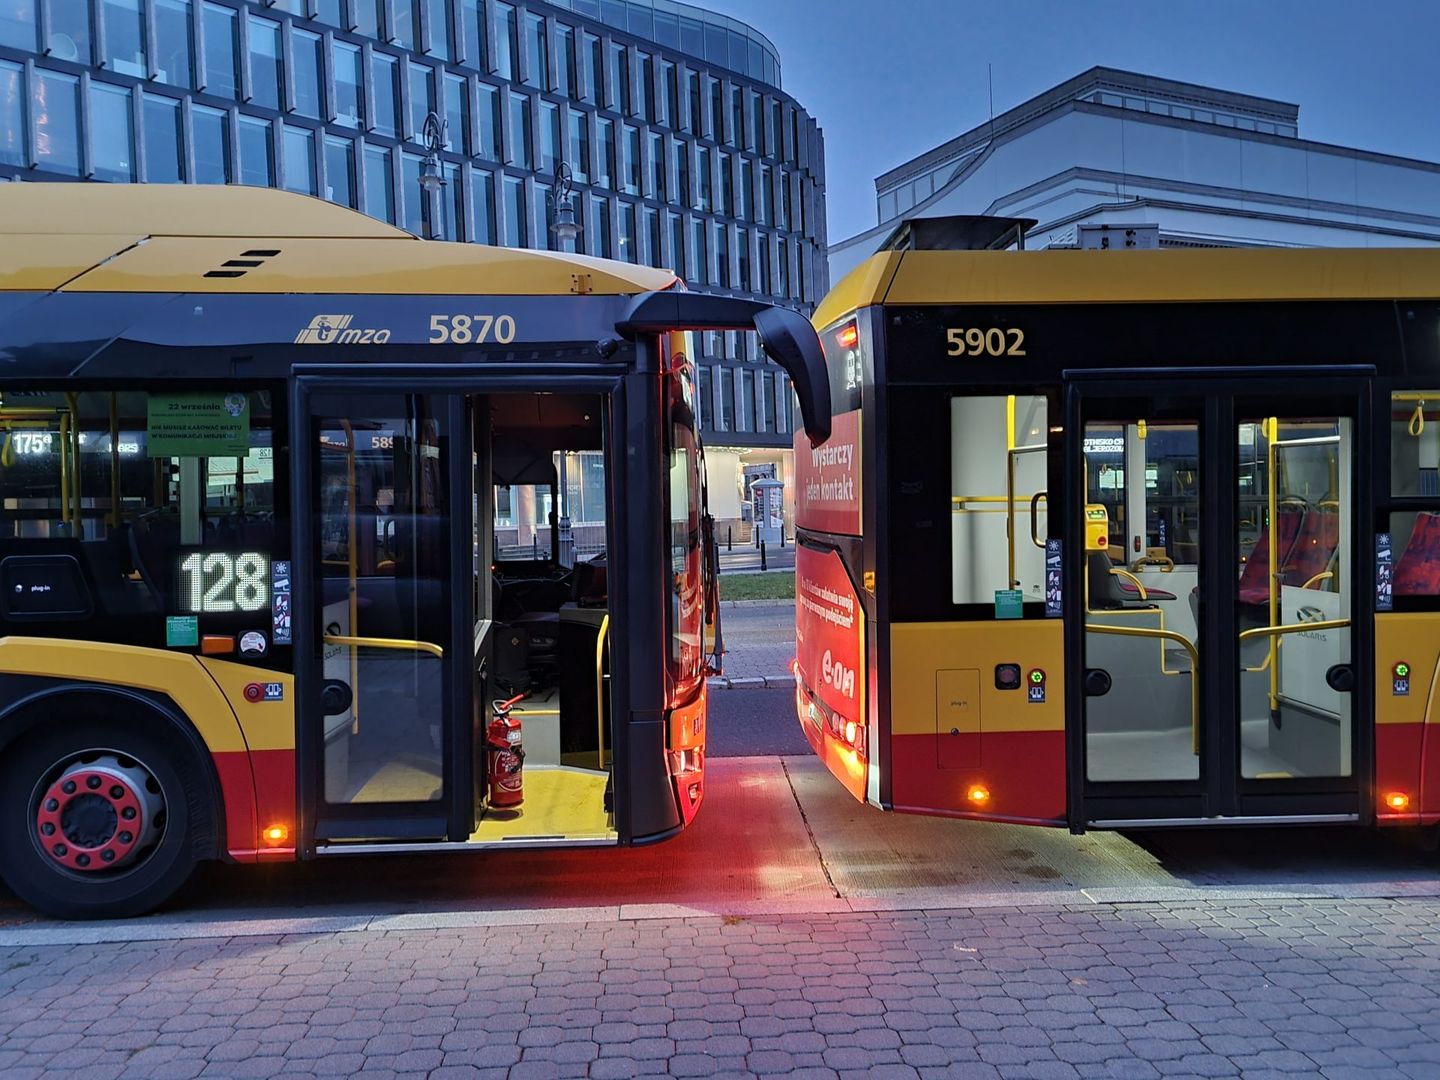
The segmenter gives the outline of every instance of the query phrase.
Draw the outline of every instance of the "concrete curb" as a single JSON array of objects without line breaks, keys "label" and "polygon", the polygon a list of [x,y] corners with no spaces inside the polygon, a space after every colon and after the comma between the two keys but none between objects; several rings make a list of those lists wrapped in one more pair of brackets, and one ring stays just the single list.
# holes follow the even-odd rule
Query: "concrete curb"
[{"label": "concrete curb", "polygon": [[782,688],[794,688],[796,678],[790,674],[731,678],[724,675],[708,678],[709,689]]},{"label": "concrete curb", "polygon": [[780,608],[795,608],[795,598],[786,599],[760,599],[738,600],[721,600],[719,605],[723,608],[750,607],[763,607],[768,606]]},{"label": "concrete curb", "polygon": [[242,912],[218,912],[204,915],[80,924],[43,921],[33,926],[0,928],[0,948],[45,947],[348,933],[554,925],[664,919],[797,917],[828,914],[870,914],[920,912],[930,917],[996,909],[1069,911],[1131,905],[1206,905],[1218,902],[1267,904],[1291,901],[1435,898],[1440,889],[1434,882],[1390,881],[1333,885],[1197,886],[1071,889],[1053,892],[1022,890],[981,894],[953,888],[916,890],[901,896],[839,896],[784,900],[720,900],[705,906],[662,903],[625,903],[573,908],[464,910],[342,914],[253,918]]}]

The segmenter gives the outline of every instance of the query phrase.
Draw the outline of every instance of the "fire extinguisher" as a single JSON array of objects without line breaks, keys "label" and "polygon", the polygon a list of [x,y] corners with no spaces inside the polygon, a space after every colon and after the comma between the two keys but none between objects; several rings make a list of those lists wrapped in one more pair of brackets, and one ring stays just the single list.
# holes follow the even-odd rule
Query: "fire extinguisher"
[{"label": "fire extinguisher", "polygon": [[523,802],[523,755],[521,720],[510,715],[510,709],[526,695],[521,694],[511,699],[493,704],[495,715],[487,729],[486,736],[489,806],[493,809],[507,809],[517,807]]}]

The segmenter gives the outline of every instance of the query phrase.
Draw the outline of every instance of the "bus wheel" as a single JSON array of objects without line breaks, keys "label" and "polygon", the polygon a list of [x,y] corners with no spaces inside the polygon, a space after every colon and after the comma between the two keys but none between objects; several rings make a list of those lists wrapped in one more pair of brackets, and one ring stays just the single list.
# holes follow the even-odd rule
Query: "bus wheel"
[{"label": "bus wheel", "polygon": [[206,782],[193,764],[147,731],[87,725],[37,734],[5,750],[9,760],[0,768],[0,875],[21,898],[45,913],[62,918],[99,918],[132,916],[148,911],[168,899],[186,880],[196,864],[192,809]]}]

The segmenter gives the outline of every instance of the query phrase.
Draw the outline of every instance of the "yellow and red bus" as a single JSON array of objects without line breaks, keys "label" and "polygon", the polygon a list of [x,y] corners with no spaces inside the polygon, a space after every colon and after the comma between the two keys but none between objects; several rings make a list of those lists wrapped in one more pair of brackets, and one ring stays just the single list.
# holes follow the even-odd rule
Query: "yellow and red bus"
[{"label": "yellow and red bus", "polygon": [[[715,617],[714,562],[693,396],[690,329],[757,329],[767,350],[792,372],[817,439],[828,419],[807,386],[824,361],[805,317],[754,302],[688,293],[672,273],[575,255],[430,242],[331,204],[270,189],[17,184],[0,186],[0,876],[19,896],[44,911],[68,917],[137,914],[169,897],[199,860],[274,861],[342,853],[650,843],[679,832],[696,814],[704,787],[706,627]],[[523,749],[523,803],[508,782]]]},{"label": "yellow and red bus", "polygon": [[886,810],[1092,829],[1156,825],[1350,822],[1433,826],[1440,813],[1440,250],[1210,250],[1106,251],[945,250],[943,236],[975,232],[975,221],[938,221],[908,230],[909,244],[872,256],[834,288],[815,315],[831,376],[835,434],[822,447],[797,446],[797,711],[813,749],[856,798]]}]

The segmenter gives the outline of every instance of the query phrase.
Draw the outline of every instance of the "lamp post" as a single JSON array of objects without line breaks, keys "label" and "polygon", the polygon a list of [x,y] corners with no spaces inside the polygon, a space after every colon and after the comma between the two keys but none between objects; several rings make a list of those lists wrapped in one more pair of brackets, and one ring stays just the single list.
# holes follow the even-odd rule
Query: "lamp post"
[{"label": "lamp post", "polygon": [[572,201],[573,179],[569,164],[561,160],[556,169],[556,186],[551,197],[555,212],[555,219],[550,228],[560,243],[562,251],[568,251],[582,229],[576,222]]},{"label": "lamp post", "polygon": [[433,111],[428,113],[423,123],[422,138],[427,151],[422,164],[419,182],[425,198],[429,219],[429,239],[436,239],[436,221],[441,220],[437,210],[437,195],[443,217],[440,239],[449,240],[449,204],[443,193],[447,185],[444,176],[440,154],[448,142],[447,123]]},{"label": "lamp post", "polygon": [[[556,168],[556,184],[551,198],[554,211],[554,222],[550,227],[556,238],[562,251],[571,251],[581,228],[576,222],[572,203],[573,177],[568,163],[561,161]],[[558,522],[558,540],[559,560],[562,566],[574,566],[574,541],[571,520],[569,516],[568,477],[568,452],[561,450],[559,465],[560,504]]]}]

